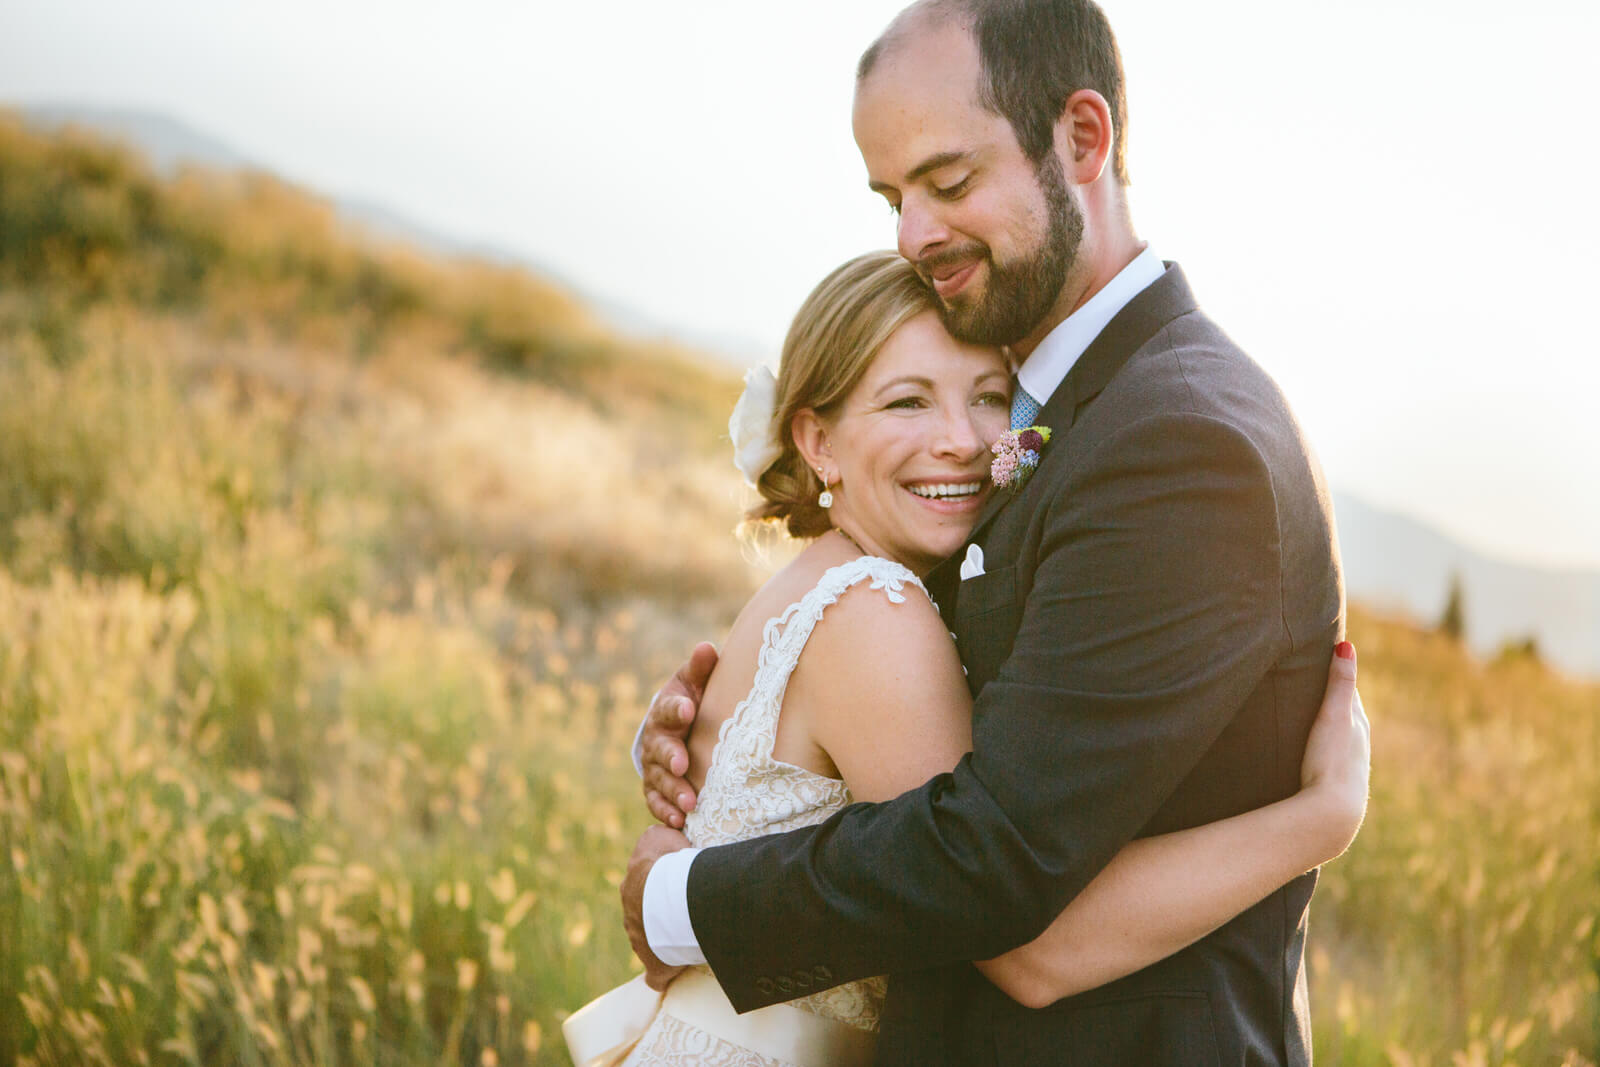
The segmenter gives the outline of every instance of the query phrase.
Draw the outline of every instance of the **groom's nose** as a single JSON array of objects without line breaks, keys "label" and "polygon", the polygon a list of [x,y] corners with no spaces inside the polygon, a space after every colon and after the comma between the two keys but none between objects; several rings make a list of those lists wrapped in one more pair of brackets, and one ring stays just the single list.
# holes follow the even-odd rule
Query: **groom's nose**
[{"label": "groom's nose", "polygon": [[897,243],[900,254],[910,262],[916,263],[948,242],[950,238],[949,232],[934,210],[920,197],[907,197],[902,204],[897,226]]}]

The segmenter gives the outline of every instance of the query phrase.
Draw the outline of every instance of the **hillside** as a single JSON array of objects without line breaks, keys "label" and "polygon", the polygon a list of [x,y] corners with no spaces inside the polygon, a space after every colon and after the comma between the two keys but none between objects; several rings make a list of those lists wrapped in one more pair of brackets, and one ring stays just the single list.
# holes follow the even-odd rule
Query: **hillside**
[{"label": "hillside", "polygon": [[1600,829],[1600,686],[1568,682],[1530,658],[1510,655],[1485,663],[1448,638],[1354,608],[1348,630],[1360,653],[1360,688],[1373,721],[1374,769],[1369,817],[1350,853],[1327,867],[1313,909],[1312,994],[1319,1059],[1337,1064],[1588,1064],[1597,1060],[1600,894],[1595,842]]},{"label": "hillside", "polygon": [[[620,858],[634,791],[621,772],[619,730],[694,634],[720,631],[756,573],[731,535],[740,503],[723,436],[737,381],[691,354],[621,339],[539,278],[482,263],[437,261],[345,236],[325,203],[264,176],[186,172],[164,181],[131,155],[79,137],[43,138],[0,119],[0,839],[0,1062],[282,1061],[430,1063],[500,1047],[505,1062],[561,1059],[539,1036],[625,960],[620,930],[597,913],[613,900],[608,867],[570,864],[570,850]],[[96,1006],[108,981],[117,1003]]]},{"label": "hillside", "polygon": [[[566,1063],[556,1032],[563,1014],[631,970],[614,902],[625,853],[645,820],[624,751],[645,698],[694,639],[719,633],[764,568],[732,535],[741,495],[721,438],[737,382],[693,355],[621,338],[557,287],[506,267],[436,259],[345,235],[325,202],[261,175],[153,174],[137,157],[76,136],[45,137],[0,120],[0,857],[0,1063]],[[1600,688],[1560,678],[1526,657],[1483,662],[1440,636],[1357,610],[1351,617],[1376,744],[1372,816],[1352,852],[1326,869],[1314,916],[1311,968],[1318,1057],[1336,1064],[1593,1063],[1596,1058]]]},{"label": "hillside", "polygon": [[1489,558],[1410,518],[1372,507],[1347,494],[1336,494],[1335,500],[1347,586],[1352,597],[1424,620],[1438,619],[1454,577],[1462,583],[1468,644],[1481,654],[1493,655],[1502,647],[1534,638],[1540,655],[1557,668],[1579,675],[1600,679],[1600,574],[1576,569],[1542,569]]},{"label": "hillside", "polygon": [[[1453,577],[1459,576],[1465,591],[1465,632],[1470,645],[1481,654],[1493,655],[1503,646],[1533,640],[1540,655],[1555,667],[1583,676],[1600,677],[1600,573],[1537,568],[1486,557],[1412,517],[1379,509],[1350,494],[1335,491],[1347,588],[1354,599],[1423,620],[1437,619]],[[31,126],[53,132],[74,126],[143,151],[162,174],[177,174],[184,166],[271,171],[271,167],[245,157],[218,138],[166,115],[129,109],[56,103],[27,105],[19,114]],[[430,255],[475,255],[490,262],[515,263],[515,254],[450,237],[375,203],[340,196],[328,202],[337,220],[372,234],[403,241]],[[606,320],[650,335],[661,331],[628,308],[609,302],[595,305]],[[725,354],[731,344],[728,338],[706,338],[707,350]]]},{"label": "hillside", "polygon": [[[413,522],[446,544],[509,560],[513,584],[559,584],[551,598],[641,590],[696,598],[741,597],[745,579],[725,544],[738,510],[724,473],[725,418],[738,386],[730,373],[685,352],[627,341],[611,333],[565,293],[522,272],[481,263],[429,261],[402,247],[362,243],[344,234],[327,204],[259,174],[218,175],[190,169],[171,181],[157,180],[132,154],[73,136],[51,140],[30,134],[16,121],[0,121],[0,327],[11,337],[33,337],[52,366],[68,373],[102,335],[146,334],[121,347],[130,360],[159,349],[162,365],[186,380],[171,385],[181,406],[190,390],[219,382],[292,409],[292,432],[349,420],[396,489],[415,495]],[[685,560],[654,560],[640,525],[685,524]],[[607,522],[626,493],[629,522]]]}]

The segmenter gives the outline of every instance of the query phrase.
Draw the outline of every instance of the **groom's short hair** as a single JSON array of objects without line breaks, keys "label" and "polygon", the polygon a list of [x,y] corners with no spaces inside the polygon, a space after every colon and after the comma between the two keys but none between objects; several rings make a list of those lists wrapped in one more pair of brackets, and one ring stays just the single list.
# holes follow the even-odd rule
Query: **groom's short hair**
[{"label": "groom's short hair", "polygon": [[920,0],[901,13],[860,58],[856,80],[865,80],[882,55],[918,27],[954,20],[968,28],[977,44],[981,65],[980,104],[1008,120],[1025,155],[1037,166],[1054,147],[1054,128],[1070,96],[1081,89],[1093,89],[1106,99],[1114,125],[1112,164],[1118,182],[1128,184],[1126,157],[1127,113],[1123,66],[1117,42],[1103,10],[1092,0]]}]

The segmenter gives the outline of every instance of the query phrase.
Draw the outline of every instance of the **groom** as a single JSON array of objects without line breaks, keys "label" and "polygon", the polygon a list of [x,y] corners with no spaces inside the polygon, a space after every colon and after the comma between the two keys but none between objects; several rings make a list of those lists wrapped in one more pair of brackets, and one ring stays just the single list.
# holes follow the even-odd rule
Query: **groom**
[{"label": "groom", "polygon": [[[1324,687],[1329,651],[1342,635],[1342,589],[1327,497],[1319,472],[1277,388],[1199,309],[1179,268],[1161,262],[1135,236],[1125,199],[1125,104],[1120,58],[1106,18],[1090,0],[933,0],[908,8],[861,59],[853,122],[871,186],[899,212],[899,250],[930,281],[956,337],[1010,346],[1021,361],[1013,423],[1053,429],[1036,473],[1017,493],[996,492],[971,535],[983,562],[952,560],[929,578],[956,638],[974,695],[974,750],[954,771],[888,803],[852,806],[819,827],[702,851],[668,852],[660,828],[642,838],[622,891],[635,948],[654,977],[705,959],[740,1012],[876,973],[892,975],[879,1055],[881,1063],[1300,1064],[1311,1059],[1302,946],[1314,874],[1298,879],[1188,949],[1122,980],[1034,1011],[997,992],[966,961],[993,957],[1035,937],[1128,840],[1214,821],[1294,793],[1304,741]],[[673,696],[694,695],[690,668],[651,709],[645,750],[672,753]],[[685,785],[656,765],[646,780],[673,797]]]}]

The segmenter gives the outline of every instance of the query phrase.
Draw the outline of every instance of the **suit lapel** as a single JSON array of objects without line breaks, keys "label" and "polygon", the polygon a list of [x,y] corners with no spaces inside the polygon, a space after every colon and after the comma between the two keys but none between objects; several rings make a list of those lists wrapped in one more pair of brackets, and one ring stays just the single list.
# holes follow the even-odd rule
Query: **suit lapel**
[{"label": "suit lapel", "polygon": [[[1037,424],[1052,429],[1052,442],[1047,446],[1035,478],[1041,476],[1054,455],[1066,451],[1060,447],[1079,410],[1103,390],[1132,355],[1175,319],[1199,307],[1179,266],[1168,262],[1162,275],[1132,299],[1095,338],[1042,407]],[[968,543],[979,541],[988,524],[1014,500],[1024,495],[1018,491],[998,490],[992,493],[968,538]]]}]

